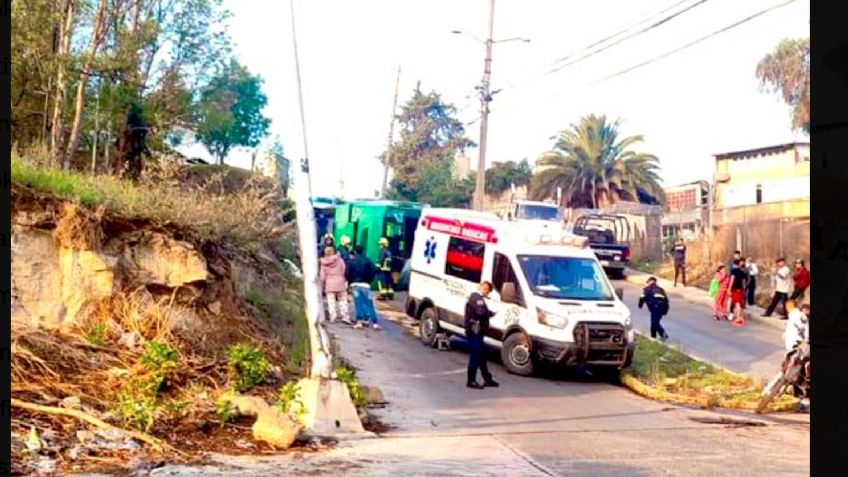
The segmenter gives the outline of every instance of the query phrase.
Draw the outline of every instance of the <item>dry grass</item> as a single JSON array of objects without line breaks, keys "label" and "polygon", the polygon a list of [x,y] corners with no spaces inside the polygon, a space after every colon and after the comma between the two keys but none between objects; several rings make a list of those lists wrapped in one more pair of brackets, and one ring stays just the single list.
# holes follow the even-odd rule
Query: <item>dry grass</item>
[{"label": "dry grass", "polygon": [[[665,344],[637,335],[637,347],[632,366],[622,375],[622,382],[636,392],[648,398],[688,405],[750,410],[754,410],[760,398],[763,383],[744,375],[734,373],[697,360]],[[790,397],[784,396],[770,404],[769,410],[776,411],[793,409],[795,401]]]},{"label": "dry grass", "polygon": [[67,172],[46,167],[34,152],[29,157],[13,151],[11,167],[13,183],[53,194],[61,198],[72,200],[92,208],[101,207],[117,217],[148,220],[157,225],[175,225],[195,231],[201,239],[230,241],[238,245],[251,245],[277,239],[293,225],[284,223],[282,219],[288,206],[280,190],[259,174],[237,173],[226,167],[211,170],[204,168],[201,181],[193,180],[191,168],[170,163],[149,163],[141,180],[135,183],[107,175],[92,176],[75,172]]}]

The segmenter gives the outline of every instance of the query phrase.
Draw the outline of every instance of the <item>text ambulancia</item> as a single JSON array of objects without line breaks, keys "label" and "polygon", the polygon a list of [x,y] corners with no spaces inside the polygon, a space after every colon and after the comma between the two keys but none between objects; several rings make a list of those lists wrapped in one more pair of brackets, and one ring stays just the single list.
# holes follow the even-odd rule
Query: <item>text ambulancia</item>
[{"label": "text ambulancia", "polygon": [[621,290],[614,290],[586,239],[566,232],[560,227],[545,227],[499,220],[480,212],[435,208],[424,211],[416,230],[411,261],[409,295],[406,304],[406,314],[420,320],[420,337],[427,346],[436,346],[439,333],[464,336],[463,315],[466,300],[482,281],[491,281],[495,289],[486,303],[495,314],[485,342],[500,349],[503,363],[510,372],[528,376],[541,360],[568,366],[584,365],[614,373],[630,364],[635,345],[629,310],[621,299]]}]

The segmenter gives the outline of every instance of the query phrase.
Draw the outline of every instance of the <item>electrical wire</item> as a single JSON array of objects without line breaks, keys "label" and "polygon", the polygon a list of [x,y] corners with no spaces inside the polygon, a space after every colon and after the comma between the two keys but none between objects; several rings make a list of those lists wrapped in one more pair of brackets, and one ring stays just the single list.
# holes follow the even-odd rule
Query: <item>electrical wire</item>
[{"label": "electrical wire", "polygon": [[742,19],[732,24],[715,31],[660,55],[627,68],[611,75],[605,77],[590,84],[591,85],[600,83],[623,75],[642,67],[653,63],[721,34],[743,24],[751,21],[763,15],[788,5],[798,0],[788,0],[767,8]]}]

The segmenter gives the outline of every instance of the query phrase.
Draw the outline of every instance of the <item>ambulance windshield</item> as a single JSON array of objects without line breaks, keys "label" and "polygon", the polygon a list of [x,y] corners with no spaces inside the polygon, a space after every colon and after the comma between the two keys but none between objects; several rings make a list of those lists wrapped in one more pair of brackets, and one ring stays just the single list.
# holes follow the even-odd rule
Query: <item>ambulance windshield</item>
[{"label": "ambulance windshield", "polygon": [[604,277],[604,272],[597,262],[588,258],[519,255],[518,259],[523,272],[533,293],[541,297],[559,299],[590,300],[604,301],[614,299],[612,291]]}]

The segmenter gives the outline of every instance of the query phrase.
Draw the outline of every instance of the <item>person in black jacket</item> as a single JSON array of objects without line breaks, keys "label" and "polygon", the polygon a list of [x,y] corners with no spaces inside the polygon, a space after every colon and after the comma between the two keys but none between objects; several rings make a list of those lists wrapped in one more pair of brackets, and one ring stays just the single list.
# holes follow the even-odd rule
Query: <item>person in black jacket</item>
[{"label": "person in black jacket", "polygon": [[668,335],[660,324],[661,318],[669,312],[669,301],[665,290],[657,285],[657,279],[651,275],[647,281],[643,290],[643,294],[639,299],[638,304],[639,310],[646,304],[650,314],[651,324],[650,331],[652,339],[658,337],[664,341],[668,339]]},{"label": "person in black jacket", "polygon": [[[472,292],[465,306],[464,321],[466,336],[470,349],[467,376],[467,387],[475,389],[482,389],[486,387],[499,387],[498,383],[494,381],[488,369],[486,355],[486,349],[484,338],[489,328],[489,320],[494,314],[486,305],[485,299],[491,293],[493,286],[490,282],[484,281],[479,285],[478,292]],[[478,368],[484,380],[484,384],[477,383],[476,377]]]},{"label": "person in black jacket", "polygon": [[371,285],[376,275],[376,267],[368,258],[364,253],[362,246],[356,246],[354,255],[350,260],[350,264],[346,269],[346,278],[351,287],[351,291],[353,296],[355,313],[355,328],[363,328],[363,321],[368,321],[371,326],[375,329],[380,329],[377,319],[377,315],[375,310],[371,293]]}]

